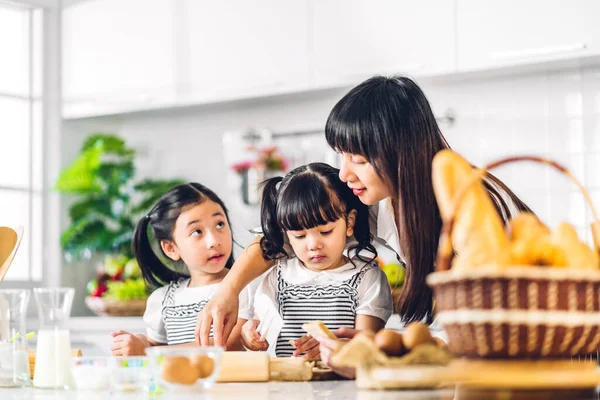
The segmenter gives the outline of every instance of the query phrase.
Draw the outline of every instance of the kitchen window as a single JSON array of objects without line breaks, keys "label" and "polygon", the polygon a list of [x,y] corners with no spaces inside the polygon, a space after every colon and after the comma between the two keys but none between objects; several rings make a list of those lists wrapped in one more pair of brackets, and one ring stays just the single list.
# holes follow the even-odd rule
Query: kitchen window
[{"label": "kitchen window", "polygon": [[[59,47],[53,43],[58,43],[59,10],[34,2],[8,2],[0,0],[0,137],[0,226],[24,227],[24,234],[21,246],[3,282],[4,287],[25,282],[35,283],[48,280],[46,263],[48,254],[46,250],[48,234],[48,205],[47,176],[50,158],[45,155],[48,150],[48,142],[57,137],[60,121],[60,91],[47,97],[46,92],[57,84]],[[48,85],[49,81],[57,81]]]}]

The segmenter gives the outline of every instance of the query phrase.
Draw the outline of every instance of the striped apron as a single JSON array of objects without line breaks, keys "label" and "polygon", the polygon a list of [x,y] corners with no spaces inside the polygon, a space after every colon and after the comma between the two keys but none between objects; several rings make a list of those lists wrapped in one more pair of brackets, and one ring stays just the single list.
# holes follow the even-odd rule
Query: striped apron
[{"label": "striped apron", "polygon": [[319,320],[323,322],[331,331],[343,327],[353,328],[355,324],[356,309],[358,304],[358,287],[364,274],[369,268],[363,268],[347,280],[329,285],[293,285],[284,280],[281,275],[281,266],[277,266],[277,279],[278,289],[277,300],[279,307],[279,312],[284,322],[278,337],[275,352],[278,357],[292,356],[294,349],[288,341],[298,339],[307,333],[302,330],[303,323]]},{"label": "striped apron", "polygon": [[[175,305],[174,297],[175,293],[185,279],[181,279],[170,283],[165,295],[162,306],[162,316],[167,336],[168,345],[172,345],[183,344],[195,341],[194,335],[196,324],[198,319],[198,315],[208,302],[208,299],[196,303],[181,305]],[[212,338],[212,327],[210,335]]]}]

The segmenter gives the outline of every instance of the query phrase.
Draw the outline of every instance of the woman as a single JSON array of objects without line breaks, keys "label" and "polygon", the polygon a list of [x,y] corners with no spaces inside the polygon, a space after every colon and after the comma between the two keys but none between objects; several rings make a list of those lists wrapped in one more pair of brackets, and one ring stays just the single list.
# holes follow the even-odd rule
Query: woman
[{"label": "woman", "polygon": [[[433,271],[441,226],[441,219],[432,186],[431,165],[436,152],[449,147],[437,124],[426,96],[414,81],[405,77],[374,77],[355,87],[336,104],[328,117],[325,132],[329,145],[341,154],[340,177],[363,203],[371,206],[373,236],[376,240],[394,250],[406,267],[406,276],[399,305],[400,315],[404,322],[423,320],[431,322],[433,313],[433,295],[424,278]],[[273,264],[264,260],[257,238],[238,259],[230,274],[224,279],[219,293],[215,295],[200,317],[196,332],[202,344],[208,343],[210,327],[214,324],[215,343],[223,343],[235,325],[237,308],[237,296],[244,286],[269,268]],[[515,210],[529,211],[528,207],[521,201],[498,179],[489,173],[484,183],[505,223]],[[327,346],[322,346],[322,356],[327,359]],[[351,336],[354,332],[346,330],[339,336]]]}]

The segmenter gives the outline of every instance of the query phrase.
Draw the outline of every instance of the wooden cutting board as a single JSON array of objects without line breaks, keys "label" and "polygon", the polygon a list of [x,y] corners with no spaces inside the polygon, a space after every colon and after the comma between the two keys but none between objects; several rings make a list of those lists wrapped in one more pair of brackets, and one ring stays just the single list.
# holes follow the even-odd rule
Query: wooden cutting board
[{"label": "wooden cutting board", "polygon": [[466,388],[490,388],[533,389],[572,389],[593,388],[600,385],[600,372],[596,361],[575,362],[568,360],[514,361],[502,360],[454,360],[449,366],[453,379]]}]

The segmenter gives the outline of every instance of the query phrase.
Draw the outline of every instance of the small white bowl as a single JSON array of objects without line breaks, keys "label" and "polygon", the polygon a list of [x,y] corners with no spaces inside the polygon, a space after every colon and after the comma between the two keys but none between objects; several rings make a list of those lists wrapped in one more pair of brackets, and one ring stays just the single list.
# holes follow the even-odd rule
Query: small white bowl
[{"label": "small white bowl", "polygon": [[110,372],[110,381],[112,390],[120,392],[150,391],[153,381],[152,369],[150,367],[149,358],[144,356],[125,356],[123,357],[112,357],[109,362]]},{"label": "small white bowl", "polygon": [[107,391],[110,385],[109,378],[110,373],[109,368],[109,357],[72,357],[72,374],[76,390]]}]

